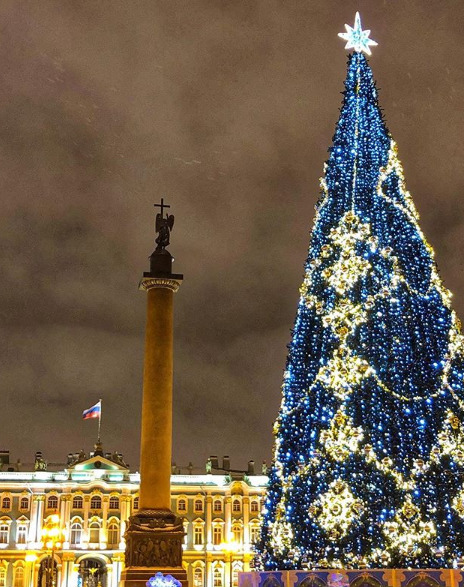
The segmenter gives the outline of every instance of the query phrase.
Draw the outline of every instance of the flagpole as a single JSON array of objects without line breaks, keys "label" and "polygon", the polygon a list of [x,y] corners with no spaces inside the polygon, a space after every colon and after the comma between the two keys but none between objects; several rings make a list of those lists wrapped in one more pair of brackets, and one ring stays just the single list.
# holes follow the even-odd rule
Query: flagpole
[{"label": "flagpole", "polygon": [[103,400],[99,399],[100,406],[98,422],[98,438],[97,442],[100,443],[100,436],[101,424],[102,406],[102,401]]}]

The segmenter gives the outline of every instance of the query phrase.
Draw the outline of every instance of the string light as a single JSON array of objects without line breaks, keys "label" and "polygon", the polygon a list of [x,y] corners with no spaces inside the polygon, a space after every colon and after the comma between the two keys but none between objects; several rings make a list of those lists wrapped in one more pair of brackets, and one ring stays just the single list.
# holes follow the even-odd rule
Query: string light
[{"label": "string light", "polygon": [[382,119],[371,69],[359,46],[349,58],[343,107],[324,172],[291,344],[282,386],[282,401],[275,427],[274,459],[263,516],[261,538],[257,545],[256,566],[262,570],[312,568],[414,567],[425,568],[455,567],[464,552],[464,342],[459,321],[451,307],[451,294],[441,283],[431,247],[420,229],[418,212],[406,187],[398,150]]}]

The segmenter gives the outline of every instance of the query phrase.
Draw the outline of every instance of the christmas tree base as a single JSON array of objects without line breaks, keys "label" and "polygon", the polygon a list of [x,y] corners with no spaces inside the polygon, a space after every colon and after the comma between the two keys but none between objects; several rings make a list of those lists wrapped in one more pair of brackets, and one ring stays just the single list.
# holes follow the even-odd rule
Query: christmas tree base
[{"label": "christmas tree base", "polygon": [[352,569],[348,570],[340,569],[332,570],[302,570],[258,572],[245,572],[239,573],[239,587],[464,587],[464,571],[457,569]]}]

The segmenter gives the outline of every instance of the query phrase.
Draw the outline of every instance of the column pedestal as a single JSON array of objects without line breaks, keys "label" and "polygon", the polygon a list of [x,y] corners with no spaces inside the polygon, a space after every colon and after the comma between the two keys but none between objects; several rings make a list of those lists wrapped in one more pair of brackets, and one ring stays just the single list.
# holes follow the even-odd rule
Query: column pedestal
[{"label": "column pedestal", "polygon": [[126,568],[123,572],[124,584],[131,587],[144,587],[149,578],[159,572],[171,575],[180,581],[186,587],[188,584],[186,571],[182,568],[182,545],[184,534],[182,520],[169,510],[142,510],[137,515],[131,516],[126,534]]}]

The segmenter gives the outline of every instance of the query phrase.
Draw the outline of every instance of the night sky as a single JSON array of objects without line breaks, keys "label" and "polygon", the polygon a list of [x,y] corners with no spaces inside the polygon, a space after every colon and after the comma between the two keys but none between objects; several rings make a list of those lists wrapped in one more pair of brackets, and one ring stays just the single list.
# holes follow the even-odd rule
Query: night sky
[{"label": "night sky", "polygon": [[91,449],[96,437],[96,421],[82,421],[81,412],[103,397],[102,437],[105,450],[120,450],[135,470],[138,458],[145,309],[146,297],[136,287],[153,248],[154,203],[164,196],[176,217],[170,250],[186,279],[175,299],[175,368],[174,459],[178,465],[202,465],[209,454],[230,455],[234,467],[271,458],[272,427],[280,401],[280,385],[319,188],[318,182],[337,120],[346,66],[344,42],[337,37],[358,9],[377,46],[370,61],[389,128],[398,144],[407,184],[421,215],[421,226],[434,249],[445,285],[455,294],[454,308],[464,318],[464,2],[460,0],[294,0],[0,1],[0,154],[1,206],[0,222],[1,334],[0,338],[1,448],[10,449],[13,458],[32,463],[34,451],[42,450],[49,461],[63,462],[68,452]]}]

